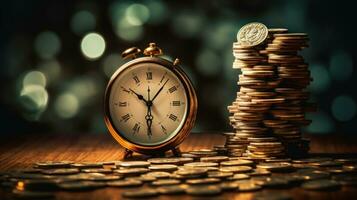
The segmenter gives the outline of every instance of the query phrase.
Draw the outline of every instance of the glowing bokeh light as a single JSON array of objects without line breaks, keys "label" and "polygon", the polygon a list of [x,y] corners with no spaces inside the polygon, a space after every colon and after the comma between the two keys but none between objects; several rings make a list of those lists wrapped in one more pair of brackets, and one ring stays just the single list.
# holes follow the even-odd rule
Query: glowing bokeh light
[{"label": "glowing bokeh light", "polygon": [[95,100],[95,96],[98,92],[100,89],[98,88],[104,88],[104,86],[94,78],[89,76],[82,76],[84,77],[79,77],[72,81],[68,87],[68,92],[76,96],[81,103],[81,105],[85,105]]},{"label": "glowing bokeh light", "polygon": [[23,87],[20,93],[19,98],[20,103],[24,110],[24,115],[27,119],[32,120],[38,120],[41,115],[46,108],[47,108],[48,100],[48,94],[46,90],[43,86],[39,85],[35,85],[31,84],[33,85],[27,85]]},{"label": "glowing bokeh light", "polygon": [[30,71],[24,76],[23,81],[23,87],[25,87],[29,85],[38,85],[44,87],[46,86],[46,78],[44,74],[42,72],[38,71]]},{"label": "glowing bokeh light", "polygon": [[335,98],[332,103],[331,108],[332,113],[335,118],[340,121],[348,121],[355,117],[357,109],[356,102],[350,96],[344,95],[342,95]]},{"label": "glowing bokeh light", "polygon": [[57,115],[62,118],[66,119],[74,117],[78,112],[80,106],[78,98],[73,94],[67,92],[62,94],[56,99],[55,104],[55,110]]},{"label": "glowing bokeh light", "polygon": [[137,41],[142,38],[144,31],[143,27],[141,26],[137,26],[130,24],[126,18],[122,18],[122,19],[118,21],[116,28],[116,34],[122,39],[128,41]]},{"label": "glowing bokeh light", "polygon": [[85,34],[86,33],[90,31],[93,31],[96,25],[96,19],[94,15],[90,12],[85,10],[82,10],[75,13],[71,20],[71,24],[70,24],[72,31],[79,35]]},{"label": "glowing bokeh light", "polygon": [[84,56],[87,58],[92,60],[97,59],[101,56],[102,56],[105,50],[106,46],[105,40],[104,39],[100,34],[96,33],[93,32],[86,35],[84,37],[81,42],[81,50]]},{"label": "glowing bokeh light", "polygon": [[135,4],[137,3],[130,5],[126,10],[125,15],[128,22],[130,24],[134,26],[140,26],[147,22],[150,16],[150,12],[148,8],[145,5],[141,4]]},{"label": "glowing bokeh light", "polygon": [[46,31],[41,33],[36,37],[34,46],[35,50],[39,57],[40,57],[43,59],[50,59],[55,57],[59,52],[61,48],[61,42],[57,34],[51,31]]},{"label": "glowing bokeh light", "polygon": [[337,80],[341,81],[349,79],[352,75],[353,69],[353,62],[351,56],[345,52],[341,51],[334,54],[333,54],[330,60],[330,64],[329,69],[331,77],[335,80]]}]

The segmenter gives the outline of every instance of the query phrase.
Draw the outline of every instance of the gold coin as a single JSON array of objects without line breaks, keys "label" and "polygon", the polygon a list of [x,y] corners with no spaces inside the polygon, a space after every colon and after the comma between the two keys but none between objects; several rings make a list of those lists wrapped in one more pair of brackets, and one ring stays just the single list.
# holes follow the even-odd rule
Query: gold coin
[{"label": "gold coin", "polygon": [[260,23],[254,22],[245,25],[240,29],[237,35],[237,39],[240,46],[247,47],[251,47],[256,46],[260,44],[266,39],[268,35],[268,31],[267,27],[264,24]]},{"label": "gold coin", "polygon": [[181,169],[177,171],[176,170],[176,174],[183,176],[199,175],[206,175],[207,173],[207,169],[197,168],[187,168],[185,169]]},{"label": "gold coin", "polygon": [[233,176],[233,173],[231,172],[225,172],[215,171],[211,171],[213,172],[208,172],[208,177],[211,178],[227,178]]},{"label": "gold coin", "polygon": [[148,167],[150,164],[150,162],[144,161],[124,161],[120,163],[119,166],[126,167]]},{"label": "gold coin", "polygon": [[103,164],[99,162],[85,162],[81,163],[72,163],[71,166],[77,168],[81,169],[90,168],[102,168],[103,166]]},{"label": "gold coin", "polygon": [[149,176],[151,176],[157,178],[168,178],[172,175],[170,173],[161,171],[156,171],[158,172],[150,172],[144,175]]},{"label": "gold coin", "polygon": [[122,175],[129,175],[142,174],[150,171],[149,169],[145,168],[129,168],[125,169],[119,169],[112,171]]},{"label": "gold coin", "polygon": [[219,170],[222,172],[228,172],[239,173],[250,172],[252,169],[252,167],[248,166],[224,166],[226,167],[221,167]]},{"label": "gold coin", "polygon": [[184,166],[193,167],[215,167],[219,165],[218,163],[212,162],[190,162],[192,163],[188,163],[184,164]]},{"label": "gold coin", "polygon": [[227,156],[213,156],[209,157],[201,157],[200,160],[202,162],[218,162],[225,161],[229,159]]},{"label": "gold coin", "polygon": [[130,180],[124,180],[110,181],[106,182],[107,186],[112,187],[135,187],[140,186],[144,183],[142,181],[138,180],[128,179]]},{"label": "gold coin", "polygon": [[250,166],[254,164],[253,162],[249,160],[245,160],[241,159],[242,160],[232,160],[219,163],[222,165],[220,166],[247,166],[245,165]]},{"label": "gold coin", "polygon": [[39,162],[35,163],[35,167],[44,169],[47,168],[65,168],[70,167],[70,165],[74,162],[66,161],[45,161],[43,162]]},{"label": "gold coin", "polygon": [[207,178],[193,179],[186,180],[186,183],[192,185],[210,184],[221,182],[222,181],[218,178],[209,178],[211,177]]},{"label": "gold coin", "polygon": [[63,169],[51,169],[43,170],[42,172],[43,174],[52,175],[61,175],[78,174],[80,172],[79,169],[75,168],[65,168]]},{"label": "gold coin", "polygon": [[181,181],[176,179],[162,179],[154,181],[150,184],[153,186],[157,186],[170,185],[176,185],[181,183]]},{"label": "gold coin", "polygon": [[271,171],[284,171],[289,170],[293,168],[291,163],[285,162],[276,162],[272,163],[261,163],[256,166],[257,168],[261,169],[265,169]]},{"label": "gold coin", "polygon": [[244,183],[239,183],[238,186],[238,191],[243,192],[247,192],[256,191],[262,189],[262,187],[254,183],[250,182],[246,182]]}]

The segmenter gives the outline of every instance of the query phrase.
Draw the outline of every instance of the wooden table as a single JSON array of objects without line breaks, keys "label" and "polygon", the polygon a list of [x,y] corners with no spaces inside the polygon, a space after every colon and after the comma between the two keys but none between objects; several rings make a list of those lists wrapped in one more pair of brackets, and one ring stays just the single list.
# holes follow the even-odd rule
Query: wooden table
[{"label": "wooden table", "polygon": [[[42,134],[40,135],[23,135],[19,136],[15,135],[0,138],[0,170],[5,170],[15,168],[24,168],[29,167],[34,163],[40,161],[53,161],[68,160],[76,162],[89,161],[102,161],[121,160],[124,150],[113,140],[109,134]],[[331,154],[341,156],[357,157],[357,137],[339,135],[308,135],[307,137],[311,139],[311,153],[331,156]],[[296,199],[357,199],[357,188],[349,187],[344,187],[338,191],[308,192],[296,187],[288,190],[274,190],[278,192],[286,192],[291,194]],[[210,148],[216,145],[224,144],[225,139],[221,134],[215,133],[193,133],[184,142],[181,146],[182,151],[189,151],[195,149]],[[121,189],[113,188],[106,188],[88,192],[60,192],[55,196],[59,199],[121,199]],[[252,193],[225,192],[223,195],[214,197],[211,199],[252,199]],[[186,195],[180,195],[178,196],[161,196],[157,199],[197,199]]]}]

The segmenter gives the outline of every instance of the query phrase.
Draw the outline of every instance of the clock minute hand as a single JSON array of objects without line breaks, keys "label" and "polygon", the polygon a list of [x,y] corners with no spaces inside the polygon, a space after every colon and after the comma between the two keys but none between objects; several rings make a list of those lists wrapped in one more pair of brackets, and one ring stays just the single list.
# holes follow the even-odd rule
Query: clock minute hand
[{"label": "clock minute hand", "polygon": [[147,115],[145,117],[148,130],[148,134],[149,138],[152,136],[152,132],[151,129],[153,117],[151,112],[152,100],[150,100],[150,89],[148,85],[148,101],[146,103],[148,111],[147,109]]},{"label": "clock minute hand", "polygon": [[152,100],[151,99],[152,103],[154,100],[163,89],[166,84],[169,80],[168,78],[166,81],[158,91],[154,96]]}]

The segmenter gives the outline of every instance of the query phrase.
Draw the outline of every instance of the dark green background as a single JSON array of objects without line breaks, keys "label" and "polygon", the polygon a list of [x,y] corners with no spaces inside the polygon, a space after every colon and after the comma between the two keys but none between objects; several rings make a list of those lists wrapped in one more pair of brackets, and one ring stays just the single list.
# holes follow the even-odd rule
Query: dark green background
[{"label": "dark green background", "polygon": [[[169,59],[180,58],[184,69],[193,81],[198,94],[199,110],[195,131],[214,131],[229,130],[227,106],[234,100],[238,87],[236,83],[239,72],[232,69],[232,44],[236,39],[236,33],[242,25],[255,21],[261,22],[272,28],[277,27],[284,27],[293,32],[307,32],[310,37],[310,47],[302,52],[310,66],[314,81],[311,86],[311,99],[319,104],[318,112],[308,116],[314,121],[306,131],[319,134],[336,132],[340,134],[354,134],[357,122],[356,117],[356,83],[354,66],[356,62],[356,36],[355,5],[349,1],[298,0],[286,1],[247,0],[241,1],[162,1],[158,0],[146,1],[13,1],[1,2],[1,66],[0,70],[1,86],[1,101],[0,112],[1,134],[49,132],[74,133],[105,133],[106,129],[103,120],[102,103],[103,91],[111,73],[123,62],[120,58],[121,51],[131,46],[146,47],[148,42],[155,41],[162,48]],[[81,51],[81,39],[91,32],[96,32],[104,38],[106,45],[103,55],[94,60],[86,58]]]}]

